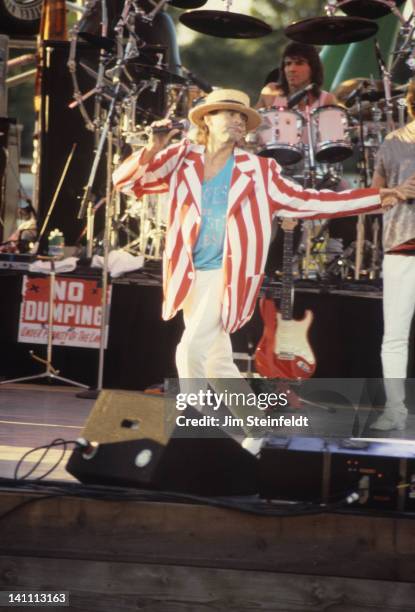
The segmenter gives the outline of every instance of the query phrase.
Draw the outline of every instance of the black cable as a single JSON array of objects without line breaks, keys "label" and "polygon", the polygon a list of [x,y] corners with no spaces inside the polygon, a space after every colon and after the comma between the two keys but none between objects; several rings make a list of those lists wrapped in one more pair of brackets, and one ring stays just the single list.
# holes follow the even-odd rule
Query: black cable
[{"label": "black cable", "polygon": [[[58,438],[53,440],[50,444],[33,448],[26,452],[19,460],[16,465],[14,472],[14,479],[18,481],[26,480],[39,466],[44,459],[51,448],[63,445],[62,454],[53,466],[45,474],[33,480],[36,481],[41,480],[54,471],[61,463],[67,449],[67,444],[73,444],[80,446],[79,442],[75,440],[66,440],[62,438]],[[44,449],[45,449],[39,460],[35,464],[26,474],[20,477],[18,476],[19,468],[27,457],[32,453]]]},{"label": "black cable", "polygon": [[[184,493],[164,491],[157,491],[141,489],[136,491],[128,488],[108,487],[97,485],[86,487],[82,485],[65,485],[64,487],[42,483],[40,491],[35,481],[29,481],[24,488],[31,489],[31,493],[47,493],[47,494],[29,501],[39,501],[52,498],[65,496],[83,498],[91,498],[103,501],[112,501],[116,500],[129,501],[147,501],[200,504],[262,516],[287,517],[321,514],[328,513],[342,506],[342,502],[323,506],[310,503],[298,502],[287,511],[285,504],[283,510],[278,510],[273,503],[258,500],[258,498],[241,502],[240,498],[228,498],[208,497]],[[0,521],[25,504],[24,502],[0,516]],[[16,481],[9,481],[5,480],[11,484],[16,488]],[[53,493],[48,492],[52,489]]]}]

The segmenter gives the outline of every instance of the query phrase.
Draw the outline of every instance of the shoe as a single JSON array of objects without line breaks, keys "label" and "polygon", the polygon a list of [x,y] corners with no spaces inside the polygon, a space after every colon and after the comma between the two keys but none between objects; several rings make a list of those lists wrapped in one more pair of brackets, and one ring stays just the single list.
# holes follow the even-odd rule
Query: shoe
[{"label": "shoe", "polygon": [[246,437],[242,443],[242,447],[249,452],[255,456],[257,456],[259,453],[263,444],[264,440],[264,438],[260,437],[256,438],[250,437]]},{"label": "shoe", "polygon": [[368,428],[381,431],[386,431],[397,430],[401,431],[405,429],[406,425],[406,421],[407,415],[396,415],[394,416],[386,414],[383,414],[376,419]]}]

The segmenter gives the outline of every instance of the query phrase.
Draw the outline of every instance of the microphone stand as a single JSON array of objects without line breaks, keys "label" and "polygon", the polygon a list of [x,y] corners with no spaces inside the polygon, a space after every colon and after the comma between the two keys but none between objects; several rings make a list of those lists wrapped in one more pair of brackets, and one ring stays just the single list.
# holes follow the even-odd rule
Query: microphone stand
[{"label": "microphone stand", "polygon": [[[106,143],[107,147],[107,163],[104,236],[104,260],[102,272],[101,326],[97,383],[96,388],[77,394],[79,398],[96,399],[103,387],[103,379],[106,326],[109,319],[108,294],[108,263],[112,218],[112,189],[111,185],[113,144],[113,136],[112,132],[115,122],[116,110],[121,87],[121,71],[125,60],[131,51],[133,43],[132,37],[130,36],[121,58],[117,62],[114,78],[115,85],[113,95],[102,131],[88,182],[78,216],[80,218],[84,217],[86,204],[91,198],[93,184],[96,176],[97,169]],[[134,0],[126,0],[120,19],[116,27],[121,37],[123,28],[129,17]]]}]

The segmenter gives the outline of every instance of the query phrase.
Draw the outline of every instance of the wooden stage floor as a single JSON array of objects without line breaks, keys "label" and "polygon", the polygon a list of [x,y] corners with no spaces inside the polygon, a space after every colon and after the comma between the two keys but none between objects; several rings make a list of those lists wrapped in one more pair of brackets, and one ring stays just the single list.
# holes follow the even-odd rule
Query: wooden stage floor
[{"label": "wooden stage floor", "polygon": [[[12,478],[17,463],[27,451],[33,448],[50,444],[54,439],[75,440],[79,437],[84,424],[93,407],[95,400],[77,398],[78,388],[51,384],[0,384],[0,477]],[[329,411],[317,407],[305,408],[297,412],[311,418],[315,436],[318,431],[331,431],[336,436],[351,437],[353,428],[356,430],[356,423],[352,411],[339,408]],[[407,420],[407,426],[404,431],[378,432],[370,429],[370,424],[381,413],[374,410],[367,410],[363,408],[360,413],[357,428],[359,436],[363,438],[382,438],[396,441],[415,440],[415,413],[411,410]],[[34,479],[39,477],[55,463],[61,454],[60,449],[51,449],[39,467],[29,478]],[[58,468],[47,478],[53,480],[74,481],[73,477],[64,470],[73,446],[70,445]],[[18,472],[23,475],[39,460],[42,450],[31,453]],[[292,435],[301,435],[301,431],[291,430]],[[289,433],[281,431],[282,436]]]},{"label": "wooden stage floor", "polygon": [[[79,437],[82,427],[94,404],[94,400],[77,398],[76,395],[80,390],[76,388],[50,385],[18,384],[0,386],[0,477],[12,478],[18,461],[29,449],[49,444],[55,439],[74,440]],[[61,454],[61,450],[51,449],[46,456],[38,470],[30,478],[37,478],[55,463]],[[54,480],[75,480],[63,469],[71,452],[72,445],[70,445],[58,468],[49,477]],[[42,450],[31,454],[21,467],[20,473],[23,474],[37,462],[41,455]]]}]

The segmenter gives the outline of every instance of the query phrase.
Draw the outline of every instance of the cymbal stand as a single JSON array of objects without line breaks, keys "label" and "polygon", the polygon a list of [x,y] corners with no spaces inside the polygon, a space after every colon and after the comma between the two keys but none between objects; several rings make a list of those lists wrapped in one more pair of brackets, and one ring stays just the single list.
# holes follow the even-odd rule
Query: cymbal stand
[{"label": "cymbal stand", "polygon": [[[311,116],[310,105],[307,101],[304,114],[305,116],[306,128],[308,144],[306,149],[308,165],[308,175],[305,179],[305,187],[312,188],[314,189],[316,185],[316,170],[313,137],[311,122]],[[303,273],[305,278],[309,278],[311,257],[312,253],[312,226],[313,222],[308,220],[304,220],[303,225],[303,233],[305,245],[305,253],[303,267]]]},{"label": "cymbal stand", "polygon": [[[106,119],[101,129],[101,132],[87,184],[84,189],[84,193],[78,214],[78,219],[82,219],[85,215],[86,209],[90,210],[91,216],[93,209],[92,192],[99,164],[102,157],[110,126],[114,117],[121,88],[121,71],[126,59],[128,58],[135,44],[132,36],[130,36],[124,50],[122,48],[122,42],[118,42],[122,37],[123,30],[127,22],[131,19],[134,0],[126,0],[120,19],[115,29],[117,33],[117,53],[118,57],[113,76],[113,82],[115,86],[112,93],[112,98]],[[88,245],[87,251],[92,254],[92,241],[91,230],[92,223],[89,223],[89,228]]]},{"label": "cymbal stand", "polygon": [[55,260],[52,256],[51,258],[44,258],[50,261],[51,266],[50,271],[45,271],[41,273],[49,276],[49,292],[48,315],[47,355],[45,359],[35,355],[33,351],[28,351],[34,360],[43,364],[46,366],[45,371],[36,375],[21,377],[0,381],[0,384],[14,383],[42,379],[57,380],[73,386],[89,389],[88,385],[67,378],[59,375],[59,370],[53,367],[52,362],[53,340],[54,315],[55,305],[55,291],[56,277]]},{"label": "cymbal stand", "polygon": [[379,220],[376,216],[372,224],[372,249],[370,270],[369,277],[372,280],[378,278],[381,265],[380,258],[381,254],[380,245],[380,224]]},{"label": "cymbal stand", "polygon": [[[93,124],[95,129],[94,134],[94,148],[96,149],[99,145],[99,134],[101,118],[104,79],[105,75],[106,51],[101,48],[100,50],[94,101],[94,113]],[[93,251],[94,225],[95,219],[95,210],[93,194],[90,191],[90,196],[88,200],[86,215],[86,256],[92,259]],[[101,0],[101,10],[102,14],[101,31],[101,36],[105,39],[108,35],[108,13],[106,0]]]},{"label": "cymbal stand", "polygon": [[[368,169],[368,165],[366,156],[364,128],[362,106],[361,92],[358,92],[356,101],[358,113],[359,129],[359,160],[360,178],[361,186],[368,187],[369,182]],[[358,280],[360,277],[363,258],[363,254],[365,227],[365,215],[362,214],[357,216],[356,229],[356,241],[354,269],[354,279]]]},{"label": "cymbal stand", "polygon": [[381,64],[382,78],[384,87],[385,95],[386,121],[387,125],[387,129],[389,133],[395,129],[395,126],[393,116],[393,106],[391,90],[391,73],[387,70],[386,66],[382,60]]}]

